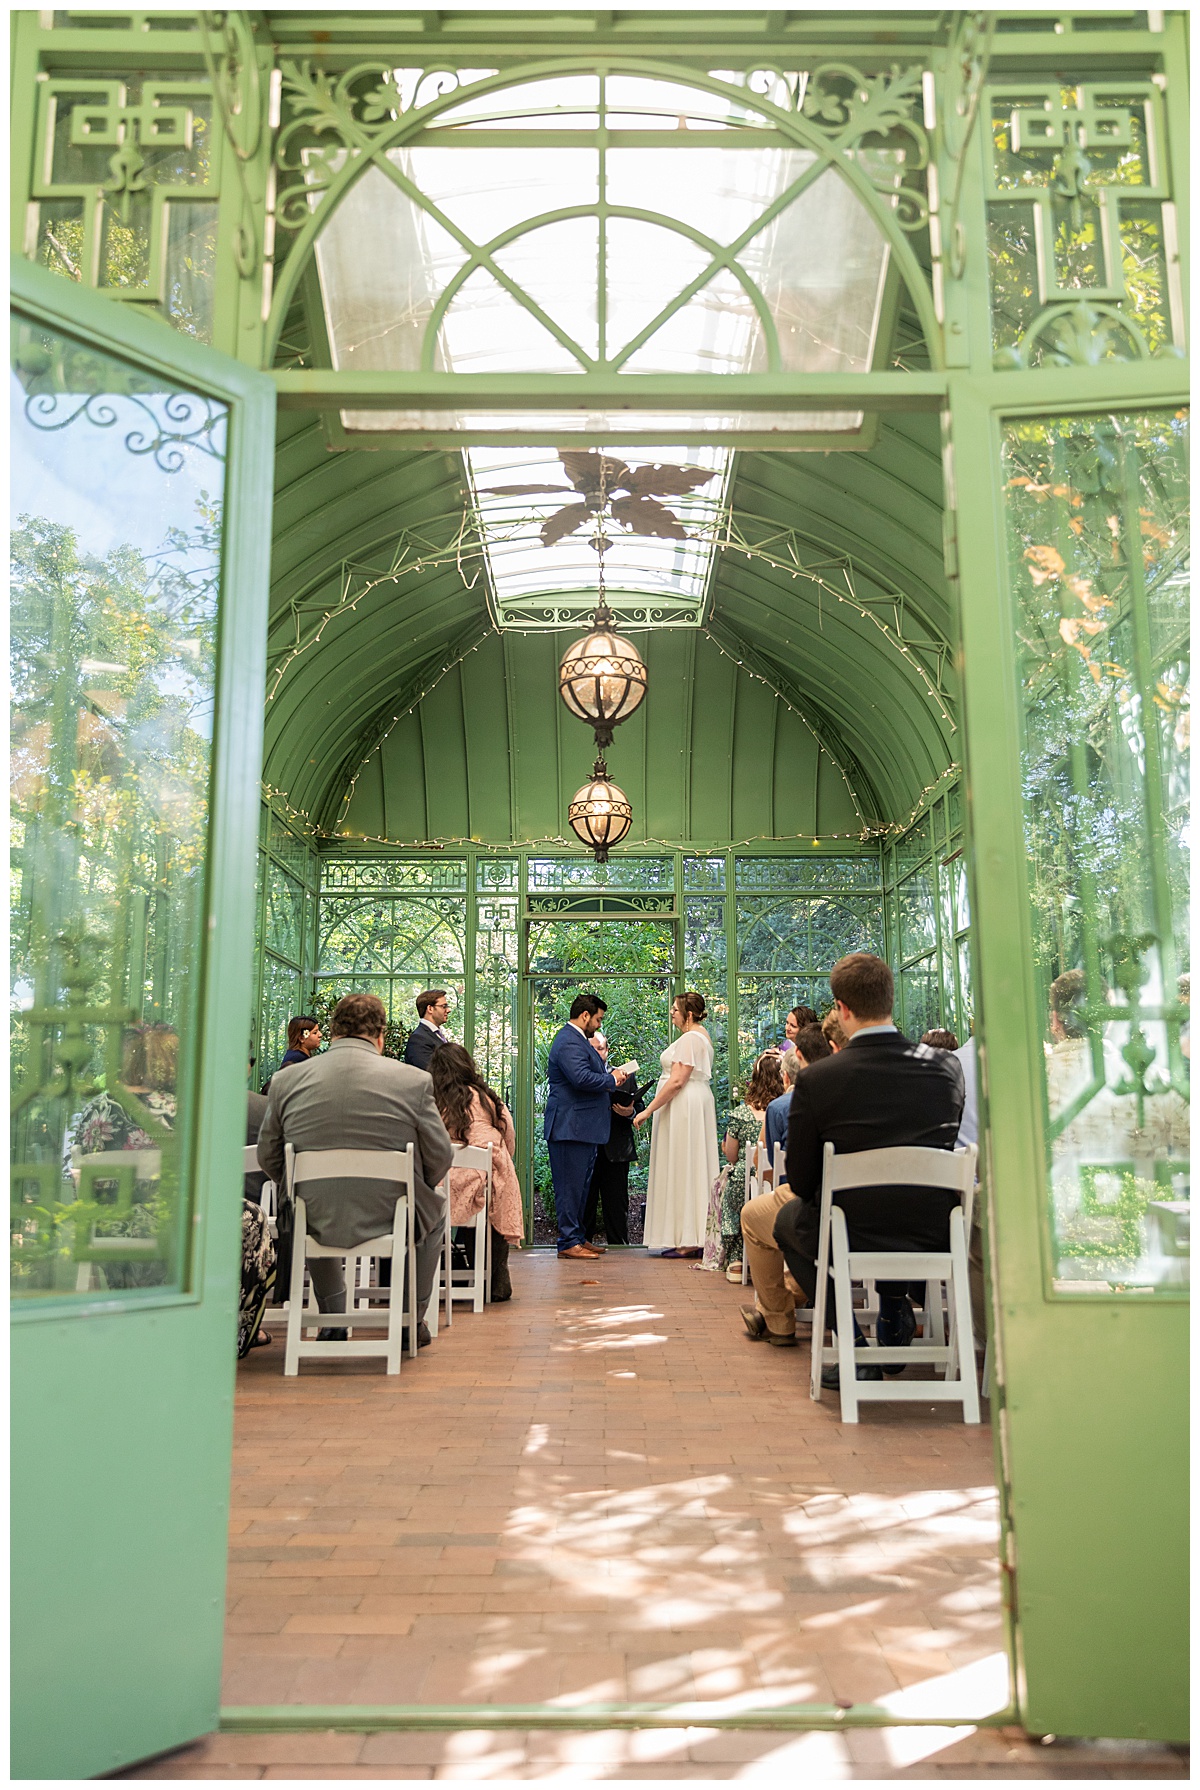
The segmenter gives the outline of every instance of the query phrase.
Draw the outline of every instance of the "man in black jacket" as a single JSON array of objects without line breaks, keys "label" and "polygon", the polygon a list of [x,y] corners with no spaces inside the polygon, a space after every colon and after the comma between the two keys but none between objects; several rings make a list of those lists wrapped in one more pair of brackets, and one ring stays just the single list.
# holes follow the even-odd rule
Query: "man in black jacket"
[{"label": "man in black jacket", "polygon": [[418,1024],[410,1033],[406,1042],[403,1061],[410,1066],[428,1071],[432,1057],[440,1045],[451,1040],[444,1026],[449,1014],[448,992],[442,989],[427,989],[417,996],[415,1004],[418,1014]]},{"label": "man in black jacket", "polygon": [[[901,1146],[954,1148],[964,1101],[963,1071],[952,1054],[908,1041],[893,1024],[894,982],[888,965],[869,953],[852,953],[835,964],[829,980],[848,1045],[833,1056],[811,1064],[795,1083],[788,1124],[787,1179],[795,1198],[780,1208],[773,1233],[793,1276],[813,1304],[815,1298],[824,1143],[832,1141],[838,1154]],[[882,1185],[836,1193],[835,1200],[845,1211],[851,1249],[948,1250],[949,1214],[959,1198],[952,1191]],[[888,1346],[905,1346],[915,1333],[915,1317],[904,1282],[879,1282],[878,1342]],[[878,1378],[881,1369],[859,1366],[858,1377]],[[835,1310],[831,1277],[828,1310]],[[823,1378],[836,1385],[836,1368]]]}]

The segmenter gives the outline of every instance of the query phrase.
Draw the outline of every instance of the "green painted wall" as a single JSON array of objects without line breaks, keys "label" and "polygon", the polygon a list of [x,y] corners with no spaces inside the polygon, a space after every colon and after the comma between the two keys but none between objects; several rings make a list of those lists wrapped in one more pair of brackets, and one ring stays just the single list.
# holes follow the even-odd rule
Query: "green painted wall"
[{"label": "green painted wall", "polygon": [[[401,843],[465,840],[497,845],[567,839],[566,812],[572,794],[588,778],[595,748],[590,732],[555,697],[557,663],[568,635],[491,636],[459,666],[452,668],[410,714],[401,718],[356,774],[352,795],[333,831],[346,838],[382,838]],[[845,779],[800,715],[703,636],[682,632],[639,635],[649,674],[649,692],[639,711],[619,729],[608,757],[610,772],[632,798],[635,816],[629,844],[857,836],[863,824]]]}]

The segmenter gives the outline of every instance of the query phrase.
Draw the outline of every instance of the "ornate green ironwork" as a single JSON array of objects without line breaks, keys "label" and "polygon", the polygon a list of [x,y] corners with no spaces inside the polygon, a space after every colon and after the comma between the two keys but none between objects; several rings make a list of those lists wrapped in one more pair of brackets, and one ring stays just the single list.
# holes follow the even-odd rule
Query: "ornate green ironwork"
[{"label": "ornate green ironwork", "polygon": [[[275,150],[281,186],[277,212],[279,226],[295,235],[276,286],[269,336],[272,350],[310,254],[338,202],[373,167],[457,244],[463,259],[437,295],[423,329],[417,367],[427,372],[437,366],[438,336],[445,313],[472,274],[482,269],[556,341],[573,365],[586,372],[620,371],[655,334],[723,270],[738,282],[762,329],[768,369],[776,373],[786,368],[769,302],[741,263],[745,247],[828,170],[837,170],[888,242],[922,323],[933,365],[940,352],[928,283],[907,237],[927,225],[929,206],[925,177],[930,152],[921,112],[921,67],[868,76],[847,63],[832,63],[788,80],[769,70],[742,83],[633,57],[586,62],[564,56],[465,81],[457,70],[396,70],[383,63],[355,65],[336,78],[311,62],[281,63],[285,117]],[[732,139],[805,151],[809,164],[727,245],[683,220],[608,199],[603,159],[611,148],[648,144],[680,153]],[[397,153],[427,142],[464,148],[513,144],[593,148],[599,156],[600,190],[595,201],[529,217],[486,242],[475,241],[407,175]],[[600,350],[591,354],[496,258],[508,244],[537,229],[576,218],[595,218],[600,226],[596,294]],[[632,337],[621,343],[607,341],[606,222],[621,217],[674,232],[697,246],[708,260]],[[641,131],[608,126],[605,82],[610,75],[673,83],[734,111],[737,122],[727,128]],[[505,90],[582,74],[598,80],[594,128],[527,131],[521,116],[538,108],[528,97],[516,110],[504,106]],[[496,111],[474,110],[467,121],[454,115],[465,105],[495,95]]]}]

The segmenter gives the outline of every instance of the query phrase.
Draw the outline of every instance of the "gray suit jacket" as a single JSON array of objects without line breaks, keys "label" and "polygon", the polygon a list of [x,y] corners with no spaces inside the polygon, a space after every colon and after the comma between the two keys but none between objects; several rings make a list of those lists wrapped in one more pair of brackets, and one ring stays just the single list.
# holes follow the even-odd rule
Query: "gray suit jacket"
[{"label": "gray suit jacket", "polygon": [[[299,1151],[327,1149],[402,1150],[411,1142],[415,1147],[415,1233],[418,1241],[444,1224],[445,1198],[435,1187],[451,1164],[453,1146],[433,1100],[431,1076],[378,1054],[372,1041],[339,1037],[323,1052],[273,1078],[258,1142],[258,1163],[283,1191],[285,1143]],[[390,1231],[399,1188],[392,1182],[348,1179],[308,1182],[305,1198],[309,1230],[318,1242],[346,1248]]]}]

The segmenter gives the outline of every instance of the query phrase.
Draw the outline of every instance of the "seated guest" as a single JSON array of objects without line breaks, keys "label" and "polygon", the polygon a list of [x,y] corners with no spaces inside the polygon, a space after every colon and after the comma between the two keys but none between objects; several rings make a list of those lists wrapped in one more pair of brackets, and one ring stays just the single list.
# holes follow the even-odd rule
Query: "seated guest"
[{"label": "seated guest", "polygon": [[[796,1081],[790,1116],[787,1157],[788,1183],[795,1197],[782,1205],[775,1222],[775,1236],[791,1273],[811,1304],[815,1298],[824,1144],[831,1141],[840,1154],[902,1146],[954,1149],[965,1097],[962,1070],[953,1054],[907,1041],[892,1022],[894,987],[891,969],[872,953],[854,953],[841,959],[829,974],[846,1046],[833,1057],[810,1067]],[[882,1186],[844,1191],[834,1196],[846,1215],[851,1249],[945,1251],[949,1246],[949,1214],[959,1197],[951,1190]],[[915,1333],[916,1321],[904,1282],[877,1281],[880,1309],[876,1333],[881,1346],[905,1346]],[[831,1323],[853,1322],[852,1313],[836,1313],[830,1280]],[[880,1378],[880,1368],[860,1364],[859,1379]],[[823,1374],[823,1385],[837,1386],[837,1368]]]},{"label": "seated guest", "polygon": [[297,1016],[288,1021],[288,1047],[281,1060],[280,1068],[307,1061],[319,1048],[322,1042],[322,1033],[318,1020],[312,1016]]},{"label": "seated guest", "polygon": [[822,1032],[830,1046],[832,1052],[837,1053],[845,1047],[847,1038],[838,1016],[838,1009],[835,1004],[829,1011],[821,1022]]},{"label": "seated guest", "polygon": [[[608,1141],[598,1146],[585,1208],[584,1221],[585,1238],[591,1242],[596,1232],[598,1217],[602,1213],[606,1244],[628,1246],[628,1179],[630,1164],[638,1160],[635,1129],[632,1122],[635,1115],[645,1109],[644,1094],[635,1080],[626,1082],[611,1098],[612,1121]],[[590,1041],[607,1067],[609,1053],[608,1042],[603,1032],[596,1032]]]},{"label": "seated guest", "polygon": [[[266,1177],[260,1172],[245,1172],[244,1177],[242,1227],[241,1287],[239,1310],[237,1353],[240,1360],[254,1347],[265,1346],[271,1342],[271,1334],[260,1325],[263,1312],[274,1282],[276,1253],[261,1202],[262,1190]],[[268,1102],[265,1095],[248,1091],[246,1146],[256,1145]],[[252,1076],[255,1061],[251,1058],[248,1068]]]},{"label": "seated guest", "polygon": [[742,1102],[731,1111],[722,1148],[726,1161],[731,1165],[716,1205],[716,1189],[711,1203],[704,1258],[705,1266],[725,1270],[728,1279],[742,1282],[743,1237],[740,1219],[745,1205],[749,1148],[759,1141],[767,1108],[783,1091],[782,1063],[791,1060],[793,1052],[782,1058],[774,1049],[764,1052],[755,1062]]},{"label": "seated guest", "polygon": [[[755,1306],[740,1309],[750,1339],[767,1341],[777,1346],[795,1345],[795,1313],[798,1290],[785,1270],[784,1259],[774,1237],[774,1224],[781,1206],[792,1196],[782,1167],[772,1188],[748,1202],[742,1209],[741,1225],[746,1255],[755,1292]],[[800,1029],[793,1050],[783,1055],[780,1065],[787,1087],[766,1109],[763,1140],[768,1146],[774,1163],[776,1145],[785,1146],[793,1085],[803,1069],[833,1054],[820,1026],[815,1023]]]},{"label": "seated guest", "polygon": [[[491,1230],[491,1300],[498,1303],[511,1299],[512,1289],[508,1263],[510,1245],[520,1245],[524,1232],[523,1204],[514,1162],[516,1141],[512,1120],[499,1095],[482,1079],[470,1054],[460,1044],[449,1042],[435,1049],[430,1064],[434,1100],[452,1141],[461,1145],[492,1146],[492,1192],[489,1219]],[[473,1225],[484,1199],[484,1177],[480,1170],[452,1167],[449,1177],[451,1223],[460,1226]]]},{"label": "seated guest", "polygon": [[959,1051],[959,1045],[957,1037],[953,1031],[943,1028],[935,1028],[925,1032],[922,1036],[920,1042],[932,1048],[955,1052]]},{"label": "seated guest", "polygon": [[427,1071],[434,1054],[440,1045],[450,1042],[450,1037],[444,1026],[449,1014],[448,992],[442,989],[428,989],[416,997],[415,1005],[418,1015],[418,1023],[407,1039],[403,1059],[406,1064]]},{"label": "seated guest", "polygon": [[785,1043],[782,1048],[784,1054],[789,1054],[795,1043],[800,1030],[809,1025],[819,1025],[819,1017],[811,1007],[801,1004],[791,1010],[785,1018]]},{"label": "seated guest", "polygon": [[[289,1142],[298,1151],[344,1149],[396,1151],[415,1145],[414,1224],[418,1312],[425,1312],[436,1280],[444,1233],[445,1197],[436,1187],[451,1163],[453,1146],[435,1104],[429,1077],[381,1054],[387,1018],[382,1001],[372,994],[351,994],[339,1001],[333,1015],[329,1050],[274,1078],[258,1141],[258,1163],[281,1191],[284,1187],[284,1149]],[[391,1232],[399,1187],[386,1181],[339,1178],[308,1183],[304,1194],[309,1232],[322,1244],[347,1248]],[[344,1264],[335,1258],[314,1258],[308,1266],[320,1311],[327,1313],[345,1311]],[[346,1340],[345,1328],[321,1330],[319,1340]],[[430,1339],[423,1321],[417,1328],[420,1347]]]},{"label": "seated guest", "polygon": [[770,1161],[774,1164],[776,1147],[786,1147],[792,1087],[801,1069],[832,1054],[832,1050],[816,1020],[802,1027],[793,1044],[793,1049],[781,1057],[781,1068],[786,1086],[783,1093],[770,1102],[766,1112],[761,1141],[767,1146]]}]

